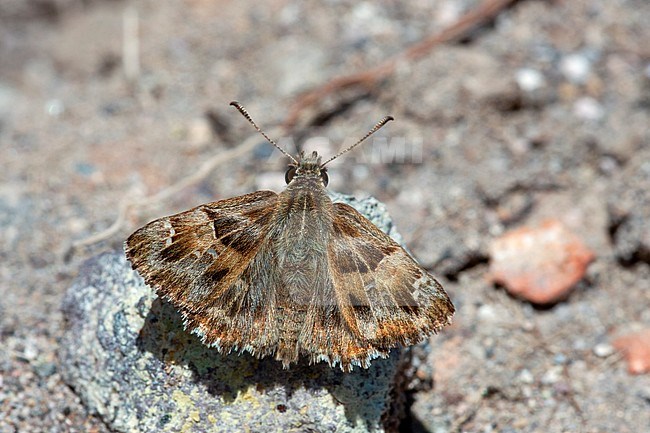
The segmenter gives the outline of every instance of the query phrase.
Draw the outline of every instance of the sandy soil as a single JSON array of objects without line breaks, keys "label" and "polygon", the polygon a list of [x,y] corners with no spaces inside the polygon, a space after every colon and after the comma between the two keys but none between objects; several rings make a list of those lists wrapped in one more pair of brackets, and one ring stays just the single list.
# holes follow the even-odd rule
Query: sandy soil
[{"label": "sandy soil", "polygon": [[[432,384],[413,391],[412,417],[404,422],[403,431],[650,432],[650,376],[628,374],[623,358],[610,347],[615,337],[650,327],[650,236],[644,223],[650,215],[650,49],[650,3],[644,0],[518,1],[491,23],[458,42],[439,46],[418,62],[405,62],[368,94],[341,105],[334,95],[330,114],[294,130],[295,137],[322,137],[304,146],[330,155],[345,141],[359,138],[386,113],[397,118],[380,133],[393,147],[374,142],[331,164],[330,187],[340,192],[374,196],[386,203],[412,253],[441,279],[458,308],[455,324],[433,340],[431,353],[420,374],[433,376]],[[139,212],[130,213],[125,225],[111,238],[66,258],[70,244],[111,225],[123,200],[154,193],[194,173],[203,161],[237,146],[251,134],[250,126],[227,103],[235,98],[245,105],[259,124],[269,129],[281,123],[298,94],[337,76],[369,68],[455,21],[478,1],[433,0],[428,2],[205,1],[163,2],[153,1],[7,0],[0,4],[0,385],[0,431],[109,431],[101,421],[88,414],[57,373],[56,343],[63,331],[60,303],[82,260],[105,249],[119,248],[125,236],[146,220],[205,202],[265,188],[281,189],[285,161],[263,144],[249,154],[219,167],[197,185]],[[550,218],[559,219],[581,238],[597,257],[567,300],[542,308],[512,297],[487,279],[490,240],[510,229]]]}]

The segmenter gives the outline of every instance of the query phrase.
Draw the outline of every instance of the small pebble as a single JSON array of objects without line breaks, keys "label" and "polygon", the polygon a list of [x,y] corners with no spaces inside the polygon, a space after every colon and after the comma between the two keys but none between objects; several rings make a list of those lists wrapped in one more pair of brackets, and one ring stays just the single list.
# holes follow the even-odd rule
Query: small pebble
[{"label": "small pebble", "polygon": [[547,385],[554,384],[558,382],[562,376],[563,366],[554,366],[545,372],[541,379],[541,383]]},{"label": "small pebble", "polygon": [[477,315],[480,321],[490,322],[494,322],[498,320],[498,315],[494,307],[490,305],[483,305],[477,310]]},{"label": "small pebble", "polygon": [[534,377],[532,373],[527,369],[523,369],[519,374],[519,378],[520,382],[528,384],[532,384],[534,381]]},{"label": "small pebble", "polygon": [[53,362],[37,362],[34,366],[34,370],[39,377],[44,378],[51,376],[57,371],[57,365]]},{"label": "small pebble", "polygon": [[526,92],[533,92],[541,88],[545,85],[545,80],[543,75],[538,71],[534,69],[528,68],[523,68],[516,71],[515,79],[520,89]]},{"label": "small pebble", "polygon": [[622,336],[616,339],[613,343],[614,348],[623,353],[627,362],[628,370],[631,374],[642,374],[650,372],[650,329],[646,329],[635,333]]},{"label": "small pebble", "polygon": [[53,117],[58,117],[62,115],[65,111],[65,107],[62,101],[58,99],[49,99],[45,104],[45,112],[49,115]]},{"label": "small pebble", "polygon": [[619,163],[614,157],[607,155],[603,155],[599,161],[599,167],[602,172],[609,174],[613,174],[619,167]]},{"label": "small pebble", "polygon": [[525,320],[521,325],[521,329],[527,332],[531,332],[532,331],[536,328],[535,323],[529,320]]},{"label": "small pebble", "polygon": [[596,345],[595,345],[593,349],[593,352],[597,357],[604,358],[611,356],[615,351],[614,347],[612,345],[605,343],[600,343]]},{"label": "small pebble", "polygon": [[573,110],[574,114],[578,117],[585,120],[592,121],[596,121],[602,119],[605,113],[605,112],[601,104],[593,98],[589,97],[584,97],[579,99],[574,103]]},{"label": "small pebble", "polygon": [[38,350],[34,345],[27,343],[23,351],[22,355],[25,360],[31,361],[35,359],[38,355]]},{"label": "small pebble", "polygon": [[188,137],[189,141],[192,145],[199,146],[205,145],[211,142],[213,138],[213,132],[210,124],[207,118],[196,118],[191,121],[188,127]]},{"label": "small pebble", "polygon": [[581,54],[572,54],[564,57],[561,61],[559,67],[561,72],[565,77],[568,80],[575,84],[582,84],[586,82],[591,70],[591,63],[587,58],[587,57]]},{"label": "small pebble", "polygon": [[538,227],[524,227],[508,232],[502,236],[493,240],[490,249],[490,275],[493,282],[503,285],[509,293],[537,304],[546,304],[555,303],[566,298],[575,284],[582,279],[590,262],[594,259],[594,255],[577,236],[570,232],[563,224],[556,220],[550,220]]}]

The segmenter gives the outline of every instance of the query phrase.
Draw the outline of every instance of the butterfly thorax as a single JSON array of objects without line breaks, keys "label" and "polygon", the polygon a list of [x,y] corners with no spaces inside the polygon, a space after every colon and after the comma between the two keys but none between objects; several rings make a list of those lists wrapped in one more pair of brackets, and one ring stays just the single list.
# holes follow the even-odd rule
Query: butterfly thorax
[{"label": "butterfly thorax", "polygon": [[[327,260],[327,246],[332,226],[333,205],[325,189],[325,182],[321,174],[320,157],[314,152],[305,158],[302,154],[295,171],[287,187],[279,196],[278,215],[278,236],[275,240],[278,247],[277,265],[280,270],[277,274],[281,279],[287,301],[295,307],[307,307],[315,301],[314,296],[327,291],[331,283],[328,277]],[[315,287],[319,283],[322,287]]]}]

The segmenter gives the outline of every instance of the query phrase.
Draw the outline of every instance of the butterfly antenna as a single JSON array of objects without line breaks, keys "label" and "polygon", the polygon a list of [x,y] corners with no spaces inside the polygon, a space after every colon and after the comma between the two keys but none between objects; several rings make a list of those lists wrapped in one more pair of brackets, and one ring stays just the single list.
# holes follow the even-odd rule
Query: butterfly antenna
[{"label": "butterfly antenna", "polygon": [[295,158],[282,148],[273,140],[266,135],[265,132],[261,130],[253,120],[248,112],[240,103],[236,101],[232,101],[229,105],[230,105],[236,108],[254,127],[266,140],[279,150],[286,156],[290,158],[297,166],[298,162]]},{"label": "butterfly antenna", "polygon": [[381,128],[390,121],[395,119],[391,116],[386,116],[381,120],[363,137],[355,143],[346,149],[340,152],[331,158],[320,166],[323,167],[327,164],[340,156],[345,153],[351,150],[360,144]]}]

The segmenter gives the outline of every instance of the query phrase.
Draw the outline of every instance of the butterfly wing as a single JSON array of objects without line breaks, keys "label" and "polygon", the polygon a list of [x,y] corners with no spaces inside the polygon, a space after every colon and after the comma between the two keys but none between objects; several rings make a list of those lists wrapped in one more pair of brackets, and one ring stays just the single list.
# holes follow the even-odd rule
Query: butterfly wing
[{"label": "butterfly wing", "polygon": [[243,341],[242,334],[248,328],[241,326],[264,310],[266,291],[260,291],[260,285],[249,285],[240,278],[264,245],[278,201],[277,193],[269,191],[259,191],[254,193],[203,205],[181,213],[153,221],[133,233],[125,242],[125,252],[132,265],[148,284],[180,310],[186,322],[186,327],[197,333],[206,344],[227,348],[237,347]]},{"label": "butterfly wing", "polygon": [[[327,210],[320,214],[308,205],[312,199],[301,194],[284,202],[302,211],[288,213],[276,194],[268,190],[204,205],[179,214],[153,221],[131,235],[126,242],[126,254],[133,266],[149,285],[178,308],[185,320],[187,328],[198,334],[205,344],[217,347],[221,351],[246,350],[259,357],[273,355],[285,365],[296,361],[299,353],[307,355],[312,362],[323,360],[349,371],[352,365],[368,366],[371,359],[388,355],[389,350],[399,344],[412,344],[448,324],[454,309],[442,287],[429,275],[394,241],[347,204],[330,204],[318,207]],[[300,228],[310,228],[311,236],[302,236]],[[278,218],[278,211],[286,218]]]},{"label": "butterfly wing", "polygon": [[[334,206],[333,225],[327,252],[333,294],[343,326],[330,328],[336,335],[331,335],[329,340],[337,342],[332,347],[331,358],[339,361],[344,369],[349,369],[350,364],[368,365],[370,359],[380,356],[387,356],[390,349],[398,345],[414,344],[450,323],[454,310],[452,303],[440,284],[414,261],[403,248],[349,205],[337,202]],[[326,345],[325,340],[309,341],[311,345]],[[335,317],[325,315],[321,321],[325,323]],[[307,329],[304,334],[316,334]],[[318,313],[314,312],[313,316],[318,317]]]}]

